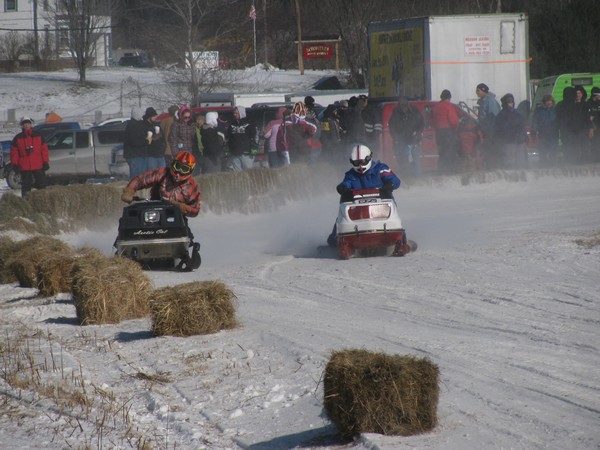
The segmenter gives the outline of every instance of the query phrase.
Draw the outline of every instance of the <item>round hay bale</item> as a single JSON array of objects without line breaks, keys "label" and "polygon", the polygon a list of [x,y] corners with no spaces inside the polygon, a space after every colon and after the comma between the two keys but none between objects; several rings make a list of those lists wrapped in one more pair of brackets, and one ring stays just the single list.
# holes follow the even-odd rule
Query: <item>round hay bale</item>
[{"label": "round hay bale", "polygon": [[21,241],[17,242],[13,253],[6,263],[12,270],[21,287],[38,288],[38,265],[45,259],[61,255],[71,255],[72,249],[64,242],[55,238],[44,236],[37,236]]},{"label": "round hay bale", "polygon": [[122,257],[108,257],[93,255],[86,255],[74,260],[72,275],[72,291],[78,319],[82,325],[118,323],[124,320],[145,317],[149,314],[148,300],[151,289],[151,282],[138,263]]},{"label": "round hay bale", "polygon": [[77,259],[85,256],[90,257],[103,257],[102,253],[98,250],[93,248],[86,247],[76,251],[75,253],[63,255],[59,254],[51,256],[43,260],[38,264],[37,269],[38,287],[41,296],[51,296],[63,292],[71,292],[72,284],[72,275],[74,264]]},{"label": "round hay bale", "polygon": [[222,281],[205,281],[182,284],[172,287],[166,287],[158,289],[153,292],[150,307],[152,319],[152,331],[154,335],[161,336],[167,335],[172,336],[186,336],[216,333],[221,330],[234,328],[237,324],[235,306],[236,295]]},{"label": "round hay bale", "polygon": [[439,394],[439,368],[426,358],[419,358],[412,356],[389,355],[354,349],[350,349],[333,353],[326,367],[324,377],[324,406],[327,414],[344,438],[351,438],[365,432],[377,433],[385,435],[413,435],[433,429],[437,422],[437,406]]},{"label": "round hay bale", "polygon": [[16,246],[16,242],[10,238],[6,236],[0,236],[0,284],[6,284],[13,283],[18,281],[12,270],[10,268],[7,263],[7,261],[13,254],[15,250]]}]

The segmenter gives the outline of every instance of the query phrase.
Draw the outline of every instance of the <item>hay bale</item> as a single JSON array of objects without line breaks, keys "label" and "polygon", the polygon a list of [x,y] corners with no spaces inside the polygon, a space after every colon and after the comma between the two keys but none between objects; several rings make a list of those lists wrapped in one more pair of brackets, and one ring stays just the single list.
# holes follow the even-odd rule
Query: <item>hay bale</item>
[{"label": "hay bale", "polygon": [[53,217],[61,230],[69,231],[78,229],[82,226],[102,226],[108,221],[113,224],[121,212],[123,204],[120,199],[121,189],[113,183],[100,185],[82,184],[63,186],[54,185],[42,190],[31,191],[27,196],[27,200],[31,205],[34,211]]},{"label": "hay bale", "polygon": [[64,242],[55,238],[43,236],[36,236],[16,243],[13,253],[8,259],[6,263],[13,273],[22,287],[38,288],[38,265],[46,259],[61,255],[68,255],[72,253],[72,249]]},{"label": "hay bale", "polygon": [[437,366],[427,359],[411,356],[389,355],[361,350],[351,349],[333,353],[325,369],[324,382],[324,406],[327,414],[344,438],[351,438],[361,433],[368,432],[390,435],[413,435],[432,429],[438,420],[436,415],[439,392],[439,371]]},{"label": "hay bale", "polygon": [[117,323],[126,320],[148,316],[149,311],[148,300],[151,289],[151,282],[138,263],[122,257],[108,257],[93,255],[87,255],[76,259],[73,266],[72,279],[72,291],[78,319],[82,325]]},{"label": "hay bale", "polygon": [[72,286],[72,274],[74,265],[77,259],[84,257],[95,257],[99,258],[104,257],[99,250],[91,248],[82,248],[71,254],[60,254],[51,256],[43,260],[38,264],[37,269],[38,287],[41,296],[51,296],[63,292],[71,292]]},{"label": "hay bale", "polygon": [[55,234],[58,229],[56,221],[51,214],[43,214],[33,208],[29,202],[9,192],[0,197],[0,230],[13,230],[27,234],[33,234],[37,233],[46,234]]},{"label": "hay bale", "polygon": [[152,319],[152,332],[158,336],[168,335],[173,336],[188,336],[214,333],[220,330],[233,328],[237,325],[234,302],[236,298],[234,293],[222,281],[205,281],[201,282],[193,282],[175,286],[161,288],[154,291],[150,304]]},{"label": "hay bale", "polygon": [[12,270],[6,262],[12,255],[16,246],[16,242],[10,238],[6,236],[0,236],[0,284],[5,284],[12,283],[18,281]]}]

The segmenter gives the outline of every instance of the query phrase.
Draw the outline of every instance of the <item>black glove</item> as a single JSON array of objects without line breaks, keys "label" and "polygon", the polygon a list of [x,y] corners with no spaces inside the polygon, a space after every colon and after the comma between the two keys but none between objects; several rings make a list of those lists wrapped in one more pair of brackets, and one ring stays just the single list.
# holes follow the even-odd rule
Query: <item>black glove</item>
[{"label": "black glove", "polygon": [[381,189],[383,191],[390,193],[392,192],[394,188],[393,183],[389,181],[385,181]]},{"label": "black glove", "polygon": [[339,184],[336,188],[337,192],[341,195],[345,194],[346,193],[350,190],[348,187],[343,184]]},{"label": "black glove", "polygon": [[42,168],[45,172],[46,171],[49,169],[49,164],[47,163],[43,163]]}]

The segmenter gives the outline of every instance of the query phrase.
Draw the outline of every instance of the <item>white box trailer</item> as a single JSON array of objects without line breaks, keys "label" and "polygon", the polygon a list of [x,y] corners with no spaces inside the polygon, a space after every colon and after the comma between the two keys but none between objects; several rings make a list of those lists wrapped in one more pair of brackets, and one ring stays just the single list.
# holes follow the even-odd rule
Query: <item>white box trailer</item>
[{"label": "white box trailer", "polygon": [[517,104],[529,100],[529,68],[528,17],[526,13],[504,14],[431,16],[370,23],[368,27],[369,45],[369,96],[373,98],[396,98],[403,95],[413,99],[438,100],[443,89],[450,89],[454,104],[462,101],[472,108],[476,107],[477,97],[474,91],[478,83],[485,83],[498,98],[509,92],[513,94]]}]

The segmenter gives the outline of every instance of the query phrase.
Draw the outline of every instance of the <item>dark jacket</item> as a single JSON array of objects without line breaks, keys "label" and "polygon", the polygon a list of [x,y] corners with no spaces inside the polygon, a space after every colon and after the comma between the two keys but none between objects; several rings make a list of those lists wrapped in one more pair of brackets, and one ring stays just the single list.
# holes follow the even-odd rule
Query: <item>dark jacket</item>
[{"label": "dark jacket", "polygon": [[496,116],[494,124],[494,135],[497,142],[503,144],[522,144],[526,142],[527,138],[525,118],[515,109],[513,108],[503,108],[497,116]]},{"label": "dark jacket", "polygon": [[148,157],[150,147],[146,139],[149,129],[143,120],[130,119],[126,124],[124,140],[124,158],[128,159],[136,157]]},{"label": "dark jacket", "polygon": [[424,128],[424,122],[421,113],[413,106],[409,106],[407,111],[405,111],[399,106],[394,109],[389,120],[389,128],[393,138],[394,143],[404,145],[415,145],[421,141],[421,135]]},{"label": "dark jacket", "polygon": [[250,155],[252,149],[255,145],[256,136],[257,134],[255,126],[249,122],[247,118],[241,118],[240,120],[232,122],[227,129],[227,138],[230,154],[234,156],[240,156],[244,154]]},{"label": "dark jacket", "polygon": [[365,107],[365,103],[364,99],[358,99],[356,104],[353,108],[346,111],[343,118],[344,122],[343,126],[346,131],[344,136],[344,140],[350,143],[362,143],[367,144],[367,137],[364,120],[362,114]]},{"label": "dark jacket", "polygon": [[201,130],[201,139],[203,147],[203,153],[204,157],[209,158],[212,162],[217,163],[218,159],[222,157],[224,149],[224,136],[215,128],[205,124]]}]

